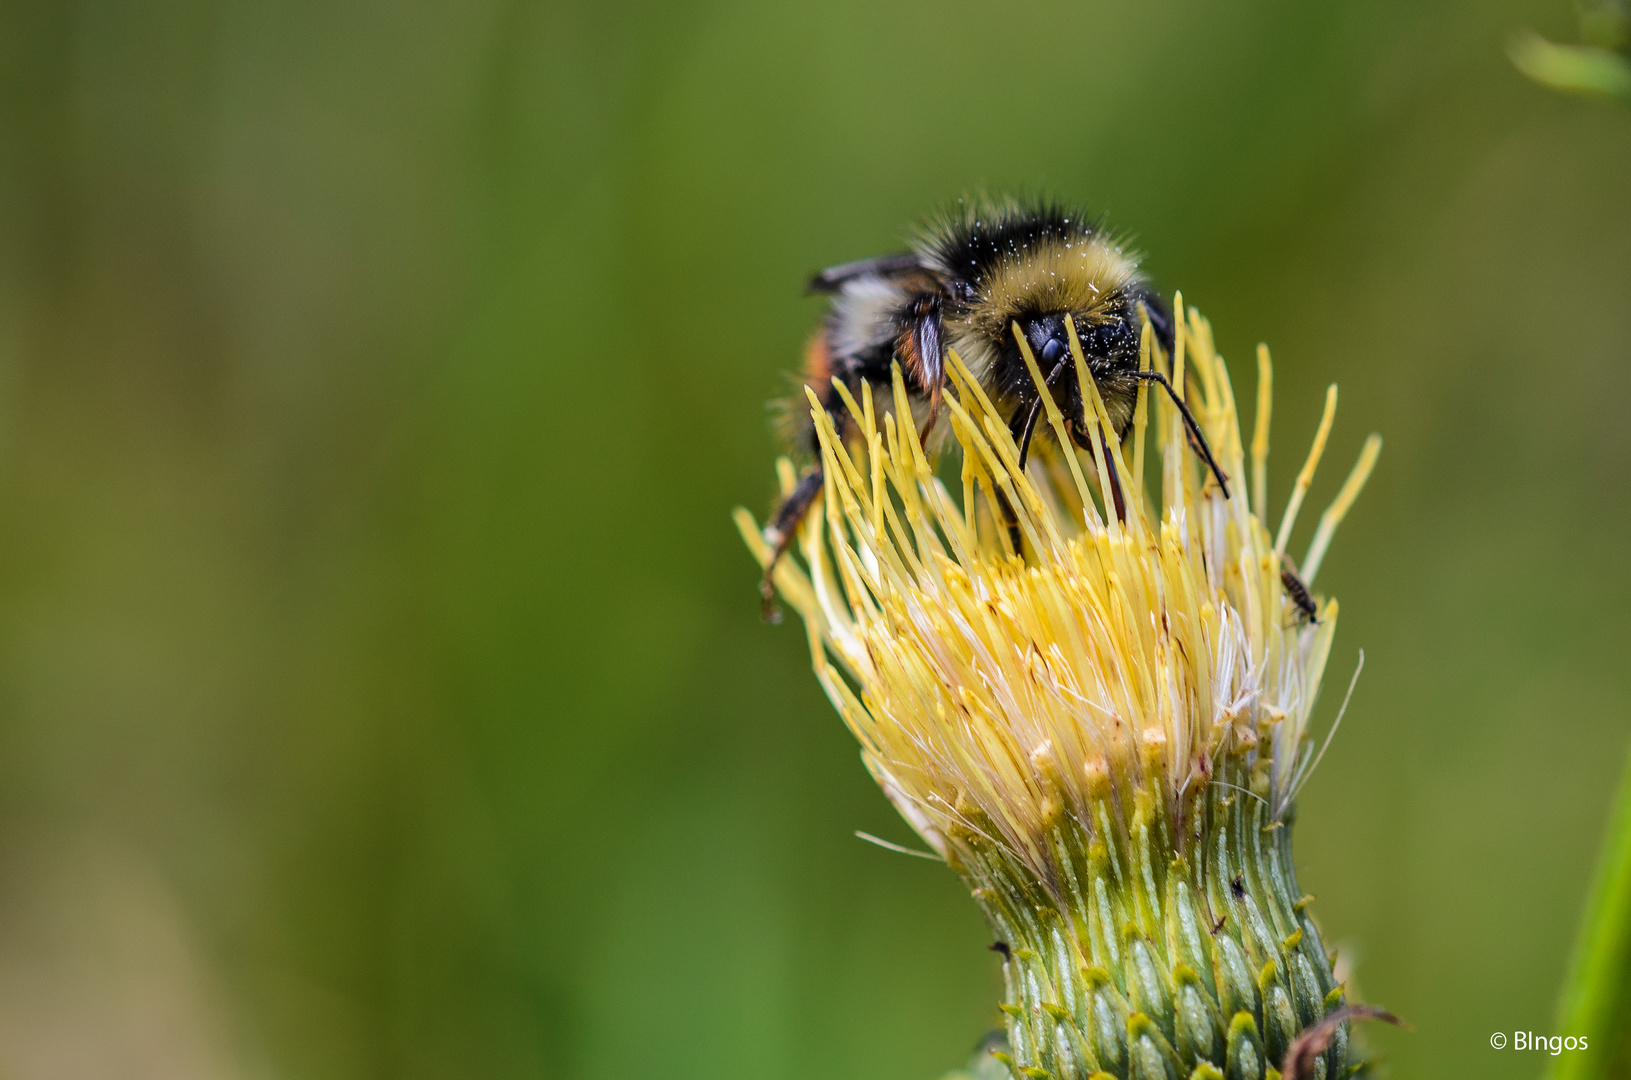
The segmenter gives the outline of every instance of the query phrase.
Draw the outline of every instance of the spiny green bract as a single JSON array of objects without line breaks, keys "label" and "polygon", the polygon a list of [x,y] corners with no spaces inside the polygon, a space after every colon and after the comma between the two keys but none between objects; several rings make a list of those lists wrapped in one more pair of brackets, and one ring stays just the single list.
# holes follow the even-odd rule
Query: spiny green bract
[{"label": "spiny green bract", "polygon": [[[1296,882],[1290,858],[1290,825],[1275,822],[1241,763],[1227,761],[1192,810],[1185,844],[1173,845],[1169,820],[1145,792],[1122,802],[1108,795],[1093,817],[1104,824],[1090,838],[1073,815],[1061,815],[1049,839],[1060,874],[1045,884],[996,846],[963,837],[976,857],[953,865],[967,880],[1005,951],[1004,1037],[981,1048],[965,1070],[951,1075],[960,1080],[1051,1077],[1060,1080],[1271,1080],[1297,1034],[1343,1004],[1343,993]],[[1348,1031],[1344,1023],[1304,1080],[1329,1080],[1350,1075]]]}]

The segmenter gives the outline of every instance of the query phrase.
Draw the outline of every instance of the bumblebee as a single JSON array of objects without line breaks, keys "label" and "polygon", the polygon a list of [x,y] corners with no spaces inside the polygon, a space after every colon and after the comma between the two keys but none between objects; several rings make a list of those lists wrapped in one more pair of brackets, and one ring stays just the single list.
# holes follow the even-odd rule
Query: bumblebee
[{"label": "bumblebee", "polygon": [[[853,424],[833,383],[837,380],[858,398],[864,382],[881,391],[873,397],[889,402],[892,365],[899,363],[915,423],[928,444],[936,427],[946,378],[945,353],[953,348],[1008,421],[1024,467],[1044,404],[1024,361],[1019,338],[1028,343],[1075,445],[1088,449],[1097,419],[1088,415],[1075,375],[1065,317],[1070,316],[1117,439],[1123,438],[1131,424],[1140,382],[1156,382],[1173,398],[1195,447],[1228,497],[1227,477],[1218,466],[1198,425],[1164,373],[1140,370],[1140,343],[1144,317],[1168,355],[1173,351],[1171,311],[1139,272],[1137,260],[1086,213],[1054,202],[1007,200],[966,200],[921,231],[907,251],[830,267],[811,278],[808,291],[831,296],[829,312],[807,348],[804,378],[842,435]],[[799,438],[813,449],[816,463],[786,498],[764,533],[773,555],[760,586],[769,612],[773,597],[771,572],[824,485],[818,443],[808,422]],[[1109,477],[1117,514],[1124,513],[1119,477]],[[1012,508],[1002,508],[1016,551],[1020,549]]]}]

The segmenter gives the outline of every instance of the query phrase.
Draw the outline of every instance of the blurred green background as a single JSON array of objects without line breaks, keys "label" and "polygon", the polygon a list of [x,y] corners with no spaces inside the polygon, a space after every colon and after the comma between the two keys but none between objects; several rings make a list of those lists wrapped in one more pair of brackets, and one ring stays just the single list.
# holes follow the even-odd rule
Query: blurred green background
[{"label": "blurred green background", "polygon": [[973,905],[945,869],[857,842],[852,829],[908,840],[809,674],[801,630],[760,624],[753,569],[727,512],[770,505],[775,444],[766,415],[821,308],[799,292],[812,268],[890,249],[916,217],[965,189],[1040,186],[1090,203],[1135,236],[1159,285],[1202,307],[1245,386],[1259,339],[1278,360],[1273,506],[1281,505],[1331,379],[1343,399],[1316,512],[1373,428],[1388,446],[1319,583],[1344,601],[1333,682],[1364,647],[1369,663],[1340,737],[1303,799],[1297,849],[1329,937],[1357,958],[1360,991],[1416,1024],[1371,1034],[1398,1077],[1533,1077],[1545,1055],[1488,1048],[1492,1030],[1552,1032],[1552,1005],[1629,735],[1626,608],[1631,592],[1631,112],[1554,96],[1522,80],[1502,50],[1520,25],[1571,41],[1575,14],[1565,2],[1040,4],[373,2],[6,2],[0,22],[0,1077],[923,1078],[959,1063],[996,1013],[997,971]]}]

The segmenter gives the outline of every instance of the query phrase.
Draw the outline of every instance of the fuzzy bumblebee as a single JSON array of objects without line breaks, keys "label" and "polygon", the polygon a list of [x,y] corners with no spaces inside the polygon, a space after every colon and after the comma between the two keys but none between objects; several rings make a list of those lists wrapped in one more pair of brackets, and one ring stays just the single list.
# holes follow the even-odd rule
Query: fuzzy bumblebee
[{"label": "fuzzy bumblebee", "polygon": [[[1228,482],[1201,429],[1162,370],[1140,366],[1141,329],[1147,319],[1159,345],[1171,352],[1171,313],[1140,272],[1137,258],[1083,210],[1044,201],[982,198],[962,201],[920,230],[909,251],[832,267],[814,276],[809,289],[832,297],[829,313],[807,348],[805,379],[836,432],[852,433],[839,386],[853,399],[866,387],[888,396],[892,369],[898,364],[914,424],[931,447],[947,437],[938,423],[947,377],[947,353],[953,349],[1007,425],[1022,469],[1034,438],[1048,439],[1052,425],[1041,425],[1044,387],[1065,418],[1056,436],[1085,451],[1095,433],[1118,440],[1127,435],[1140,387],[1152,381],[1168,392],[1195,448],[1228,496]],[[818,462],[785,496],[764,537],[778,558],[824,483],[818,428],[807,424],[796,441],[807,446]],[[1103,422],[1090,411],[1071,378],[1069,320],[1105,410]],[[998,496],[998,508],[1015,550],[1025,542],[1014,510]],[[1112,498],[1120,505],[1122,484],[1109,461]],[[768,572],[760,589],[771,615],[772,585]],[[1027,356],[1040,366],[1042,380],[1034,383],[1027,369]]]},{"label": "fuzzy bumblebee", "polygon": [[[866,766],[905,819],[970,888],[1003,955],[1005,1039],[982,1054],[975,1074],[1087,1080],[1265,1080],[1283,1075],[1324,1080],[1350,1075],[1349,1004],[1296,879],[1290,848],[1295,798],[1319,757],[1310,721],[1338,622],[1338,603],[1308,593],[1318,618],[1308,618],[1281,578],[1286,544],[1332,423],[1336,389],[1276,535],[1264,527],[1271,369],[1262,349],[1249,497],[1227,498],[1189,449],[1184,410],[1137,382],[1122,426],[1094,373],[1074,317],[1063,318],[1068,377],[1050,379],[1023,335],[1015,345],[1049,433],[1024,462],[1010,413],[954,345],[947,350],[943,401],[954,475],[921,443],[910,378],[896,363],[886,389],[863,380],[856,395],[841,379],[809,388],[809,413],[822,458],[819,500],[796,534],[796,558],[779,559],[747,511],[737,511],[743,537],[806,626],[816,675],[861,746]],[[1245,481],[1247,459],[1228,373],[1205,321],[1176,300],[1170,358],[1148,320],[1140,324],[1137,371],[1167,370],[1225,469]],[[1299,565],[1311,588],[1334,531],[1367,478],[1381,444],[1373,435]],[[1162,458],[1159,500],[1140,483],[1150,435]],[[791,464],[782,462],[784,496],[797,486]],[[822,396],[830,390],[842,403],[842,424]]]}]

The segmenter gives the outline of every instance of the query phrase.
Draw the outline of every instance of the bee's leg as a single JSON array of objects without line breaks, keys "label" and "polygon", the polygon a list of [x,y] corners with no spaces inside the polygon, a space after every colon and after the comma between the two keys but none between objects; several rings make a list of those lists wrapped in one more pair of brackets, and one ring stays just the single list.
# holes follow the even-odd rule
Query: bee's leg
[{"label": "bee's leg", "polygon": [[1004,524],[1014,553],[1023,557],[1023,537],[1018,518],[1017,513],[1008,497],[999,487],[994,490]]},{"label": "bee's leg", "polygon": [[763,537],[771,552],[760,583],[763,620],[773,623],[780,622],[781,614],[775,603],[773,576],[776,567],[790,546],[799,527],[823,488],[824,478],[822,466],[818,463],[812,471],[803,477],[779,507],[773,520],[764,530]]},{"label": "bee's leg", "polygon": [[[1022,405],[1010,420],[1010,432],[1018,448],[1018,462],[1020,471],[1024,470],[1027,462],[1029,449],[1042,408],[1039,400],[1028,407]],[[1002,519],[1015,553],[1022,554],[1022,534],[1017,513],[1010,500],[999,488],[995,491],[1001,512]]]},{"label": "bee's leg", "polygon": [[1108,486],[1113,502],[1113,509],[1118,521],[1126,521],[1127,517],[1124,496],[1121,482],[1115,464],[1113,455],[1105,453],[1105,462],[1108,473]]},{"label": "bee's leg", "polygon": [[[799,528],[823,489],[822,442],[813,426],[806,431],[809,449],[815,461],[813,469],[801,479],[779,507],[774,517],[763,533],[763,539],[771,551],[760,584],[762,618],[768,623],[779,623],[782,616],[775,603],[774,570],[791,546]],[[839,366],[839,372],[827,378],[818,393],[818,402],[831,420],[840,440],[845,436],[848,417],[836,385],[840,378],[854,386],[853,378],[866,379],[863,373],[859,377],[852,359]]]},{"label": "bee's leg", "polygon": [[1226,475],[1216,461],[1201,429],[1185,402],[1181,399],[1166,376],[1156,371],[1126,372],[1128,376],[1159,383],[1167,392],[1178,409],[1185,424],[1190,443],[1215,476],[1226,499],[1230,497]]},{"label": "bee's leg", "polygon": [[[1023,405],[1010,421],[1010,430],[1018,448],[1018,464],[1021,471],[1025,469],[1028,459],[1029,448],[1042,410],[1042,402],[1041,397],[1027,409]],[[1059,360],[1044,379],[1044,386],[1051,388],[1055,380],[1064,369],[1064,360]]]},{"label": "bee's leg", "polygon": [[1010,424],[1010,430],[1018,448],[1018,464],[1021,472],[1025,469],[1028,459],[1028,452],[1042,408],[1041,400],[1039,400],[1027,409],[1022,406],[1020,411],[1016,412]]},{"label": "bee's leg", "polygon": [[[1018,467],[1022,473],[1028,462],[1028,454],[1043,407],[1041,397],[1028,407],[1022,405],[1010,419],[1010,431],[1018,450]],[[1005,496],[1000,496],[1006,526],[1015,551],[1021,552],[1021,532],[1015,511]],[[1064,369],[1064,363],[1060,360],[1044,380],[1045,385],[1051,387],[1054,380]]]}]

